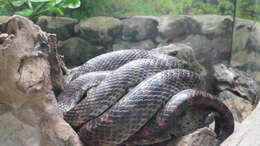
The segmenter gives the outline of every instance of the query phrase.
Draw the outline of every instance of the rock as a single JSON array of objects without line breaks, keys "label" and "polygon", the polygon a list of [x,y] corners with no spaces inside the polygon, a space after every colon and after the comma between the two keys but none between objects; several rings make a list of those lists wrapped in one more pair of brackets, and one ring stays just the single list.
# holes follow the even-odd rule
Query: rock
[{"label": "rock", "polygon": [[153,41],[149,40],[145,40],[137,42],[119,41],[118,43],[113,44],[112,49],[113,47],[113,51],[128,49],[142,49],[151,50],[151,49],[156,47],[156,46]]},{"label": "rock", "polygon": [[166,146],[217,146],[218,140],[216,135],[212,129],[205,127],[206,128],[202,128],[186,136],[179,138],[168,143]]},{"label": "rock", "polygon": [[2,146],[24,146],[28,145],[33,146],[40,146],[40,142],[39,144],[40,138],[39,131],[35,128],[23,123],[17,119],[10,113],[6,113],[6,114],[0,116],[0,141]]},{"label": "rock", "polygon": [[151,50],[151,51],[159,53],[161,53],[176,57],[187,62],[190,66],[190,69],[200,74],[200,76],[202,76],[201,86],[199,87],[198,88],[211,92],[212,88],[211,82],[209,82],[208,76],[208,72],[203,65],[200,64],[195,56],[194,50],[193,49],[188,42],[188,44],[175,43],[177,44],[172,44],[158,47],[154,49]]},{"label": "rock", "polygon": [[147,39],[154,39],[157,34],[158,30],[157,29],[158,23],[156,20],[143,17],[131,17],[133,18],[123,20],[122,40],[127,41],[139,41]]},{"label": "rock", "polygon": [[216,88],[220,91],[226,90],[230,91],[234,93],[240,97],[245,99],[249,101],[253,105],[255,105],[258,100],[256,96],[257,94],[258,85],[256,81],[247,73],[231,67],[228,67],[223,64],[219,64],[214,66],[214,73],[213,75],[215,80],[215,84]]},{"label": "rock", "polygon": [[160,19],[158,29],[161,36],[167,40],[172,40],[177,41],[185,39],[188,35],[201,33],[201,27],[199,23],[194,19],[192,17],[184,16],[162,16]]},{"label": "rock", "polygon": [[3,113],[4,114],[10,111],[11,109],[12,108],[8,105],[1,103],[0,104],[0,117]]},{"label": "rock", "polygon": [[105,52],[101,49],[97,49],[99,48],[96,46],[94,46],[88,42],[80,38],[76,37],[73,37],[69,39],[61,42],[58,45],[58,51],[62,56],[63,54],[65,62],[68,67],[73,67],[78,66],[82,64],[88,60],[94,57],[103,53]]},{"label": "rock", "polygon": [[185,40],[178,42],[181,43],[190,43],[190,44],[194,50],[196,58],[198,59],[199,63],[200,63],[206,67],[209,71],[212,71],[212,66],[219,63],[228,63],[229,61],[229,54],[231,46],[231,39],[229,39],[221,37],[217,37],[211,40],[206,37],[207,36],[200,35],[196,34],[198,35],[192,35],[188,36]]},{"label": "rock", "polygon": [[191,66],[195,66],[199,65],[199,64],[195,57],[194,52],[191,46],[190,46],[186,44],[170,44],[170,45],[159,47],[151,50],[151,51],[160,53],[167,54],[171,56],[174,56],[180,59],[187,61]]},{"label": "rock", "polygon": [[254,76],[256,80],[260,81],[260,36],[259,38],[260,32],[260,24],[251,21],[247,21],[239,19],[237,25],[236,23],[236,28],[234,42],[235,47],[234,45],[232,52],[232,58],[231,63],[232,65],[237,67],[242,70],[250,73]]},{"label": "rock", "polygon": [[247,45],[252,33],[253,29],[254,22],[246,21],[242,19],[236,19],[236,23],[234,31],[234,35],[232,36],[234,36],[232,53],[234,53],[238,51],[243,51],[245,47],[246,49],[247,47]]},{"label": "rock", "polygon": [[[127,18],[123,20],[124,24],[123,33],[123,37],[127,39],[124,40],[132,41],[136,40],[140,33],[137,29],[143,32],[140,38],[144,39],[147,34],[145,30],[149,30],[150,27],[140,27],[140,25],[145,25],[146,20],[154,21],[155,22],[159,22],[158,29],[159,33],[155,36],[154,41],[162,46],[168,45],[173,42],[176,43],[190,43],[190,44],[194,50],[196,57],[201,64],[205,66],[207,70],[212,71],[212,66],[216,64],[223,63],[228,63],[230,59],[230,54],[232,39],[232,30],[231,32],[232,25],[232,21],[231,17],[224,16],[206,15],[200,16],[172,16],[152,17],[138,16]],[[133,26],[135,31],[130,31],[129,29],[125,29],[127,25]],[[128,44],[126,43],[118,43],[114,46],[118,46],[123,48],[122,45],[117,44]],[[142,24],[136,20],[137,18],[143,20]],[[214,22],[207,21],[212,19]],[[129,35],[125,34],[129,31]],[[130,36],[126,38],[125,36]],[[126,45],[127,47],[130,45]],[[149,35],[154,36],[155,35]]]},{"label": "rock", "polygon": [[156,21],[159,23],[160,19],[161,18],[157,16],[143,15],[136,15],[138,16],[133,16],[130,18],[137,18],[148,19]]},{"label": "rock", "polygon": [[260,75],[259,71],[256,71],[249,73],[252,74],[253,77],[258,81],[260,81]]},{"label": "rock", "polygon": [[[238,68],[249,73],[253,73],[254,72],[260,74],[260,53],[258,53],[254,51],[250,51],[243,49],[244,50],[240,50],[232,54],[233,56],[232,55],[233,60],[232,61],[232,65],[233,65]],[[260,81],[258,77],[259,76],[254,76],[256,80]],[[246,48],[251,48],[249,47],[248,47]]]},{"label": "rock", "polygon": [[[1,27],[4,27],[2,26],[1,25],[1,24],[5,23],[11,18],[8,16],[0,16],[0,29],[0,30],[6,29]],[[0,42],[1,44],[1,39]],[[0,32],[1,34],[1,31]]]},{"label": "rock", "polygon": [[121,34],[122,28],[122,22],[118,19],[111,17],[106,17],[101,16],[97,17],[94,17],[81,20],[80,23],[75,26],[75,31],[77,34],[79,36],[92,43],[99,45],[106,45],[107,43],[111,43],[117,36]]},{"label": "rock", "polygon": [[197,16],[193,16],[193,17],[197,22],[201,24],[202,29],[201,34],[193,35],[188,36],[185,40],[181,41],[181,43],[187,43],[187,42],[191,43],[192,48],[194,49],[195,55],[199,62],[203,65],[211,72],[212,70],[212,66],[219,63],[228,64],[230,59],[230,53],[232,45],[232,18],[228,16],[206,15],[199,15]]},{"label": "rock", "polygon": [[201,33],[211,39],[215,37],[221,36],[227,38],[232,38],[232,27],[233,21],[231,16],[210,15],[209,15],[196,15],[192,17],[194,19],[202,26]]},{"label": "rock", "polygon": [[251,33],[250,38],[252,44],[251,44],[252,46],[251,47],[252,51],[254,51],[259,54],[260,52],[260,36],[259,38],[260,32],[260,23],[258,22],[257,21],[256,25],[254,21],[255,27],[252,27],[253,32]]},{"label": "rock", "polygon": [[229,91],[226,90],[220,93],[219,92],[218,98],[225,103],[228,108],[229,108],[232,113],[235,120],[241,123],[244,119],[245,119],[250,115],[254,108],[252,104],[249,101],[242,98]]},{"label": "rock", "polygon": [[0,16],[0,24],[6,23],[10,18],[9,16]]},{"label": "rock", "polygon": [[258,136],[259,134],[260,136],[260,124],[259,126],[260,120],[260,116],[259,118],[260,112],[260,104],[258,104],[254,111],[253,111],[251,115],[247,118],[240,124],[238,129],[220,145],[223,146],[259,146],[260,144],[260,140]]},{"label": "rock", "polygon": [[[148,146],[217,146],[217,141],[218,143],[217,137],[214,131],[211,129],[207,127],[205,127],[197,130],[185,136],[176,138],[176,137],[173,136],[173,138],[167,141],[156,144],[152,144]],[[145,146],[143,145],[132,145],[135,146]]]},{"label": "rock", "polygon": [[64,17],[55,17],[45,16],[41,16],[40,18],[39,16],[37,23],[43,30],[47,32],[56,34],[58,39],[59,40],[63,40],[67,39],[72,36],[74,35],[74,27],[78,22],[78,20],[72,18]]},{"label": "rock", "polygon": [[7,33],[3,33],[1,34],[0,35],[0,44],[1,44],[7,39],[9,35]]}]

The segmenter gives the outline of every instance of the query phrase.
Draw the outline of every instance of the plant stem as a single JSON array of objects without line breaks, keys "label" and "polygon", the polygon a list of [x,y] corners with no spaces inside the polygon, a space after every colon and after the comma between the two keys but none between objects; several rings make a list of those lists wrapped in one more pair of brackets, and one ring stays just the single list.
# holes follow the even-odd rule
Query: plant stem
[{"label": "plant stem", "polygon": [[8,0],[7,1],[9,5],[13,10],[13,12],[17,11],[15,7],[11,2],[12,1]]}]

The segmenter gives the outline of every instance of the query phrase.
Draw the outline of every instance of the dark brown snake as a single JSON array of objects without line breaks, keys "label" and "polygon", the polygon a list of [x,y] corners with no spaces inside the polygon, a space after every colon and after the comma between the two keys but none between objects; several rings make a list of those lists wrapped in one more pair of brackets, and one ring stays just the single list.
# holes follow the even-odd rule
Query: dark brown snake
[{"label": "dark brown snake", "polygon": [[59,108],[64,111],[64,119],[77,130],[82,141],[86,144],[91,146],[114,145],[139,145],[160,143],[173,138],[182,136],[207,125],[206,121],[210,114],[214,113],[215,127],[215,131],[218,136],[220,143],[233,132],[234,126],[233,116],[227,107],[213,96],[207,93],[197,90],[191,90],[199,86],[200,78],[196,73],[183,69],[187,66],[176,58],[169,56],[160,54],[156,54],[143,50],[137,50],[133,49],[108,53],[94,58],[90,60],[81,66],[69,84],[65,86],[64,90],[57,98]]}]

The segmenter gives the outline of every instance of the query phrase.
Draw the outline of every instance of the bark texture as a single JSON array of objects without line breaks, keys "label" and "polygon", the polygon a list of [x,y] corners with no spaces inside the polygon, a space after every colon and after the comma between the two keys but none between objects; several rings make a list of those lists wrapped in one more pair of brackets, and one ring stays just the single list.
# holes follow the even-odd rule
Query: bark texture
[{"label": "bark texture", "polygon": [[9,19],[9,21],[0,25],[0,115],[9,112],[23,124],[32,127],[39,132],[39,140],[38,145],[47,146],[47,145],[70,146],[79,146],[81,144],[77,135],[74,131],[63,119],[63,117],[56,107],[56,102],[55,95],[62,90],[64,83],[64,79],[63,75],[66,74],[66,70],[60,56],[56,54],[56,36],[54,35],[43,32],[40,28],[24,17],[14,16]]}]

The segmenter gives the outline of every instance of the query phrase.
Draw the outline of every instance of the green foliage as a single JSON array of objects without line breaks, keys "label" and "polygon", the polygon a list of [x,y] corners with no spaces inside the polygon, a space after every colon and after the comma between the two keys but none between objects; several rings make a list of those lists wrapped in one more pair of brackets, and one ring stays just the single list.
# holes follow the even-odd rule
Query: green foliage
[{"label": "green foliage", "polygon": [[138,14],[155,15],[174,14],[178,15],[179,14],[207,14],[211,13],[215,14],[228,15],[232,14],[234,8],[233,4],[231,0],[175,0],[95,0],[97,1],[89,0],[84,0],[87,5],[88,5],[88,9],[92,9],[92,10],[96,8],[99,11],[90,11],[88,10],[90,15],[100,15],[101,13],[106,14],[110,13],[111,14]]},{"label": "green foliage", "polygon": [[[233,15],[234,11],[234,0],[82,0],[82,5],[79,11],[74,11],[70,16],[77,18],[87,17],[101,15],[125,15],[125,14],[129,15],[142,14],[159,16],[157,15],[173,14],[177,15],[182,14],[187,14],[191,15],[200,14],[206,14],[229,15]],[[242,18],[251,19],[255,19],[260,20],[260,3],[256,5],[256,0],[237,0],[237,16]],[[256,14],[259,14],[258,18]]]},{"label": "green foliage", "polygon": [[[65,16],[74,18],[79,19],[81,19],[85,17],[90,17],[94,15],[92,14],[98,15],[102,15],[106,14],[104,10],[105,9],[107,9],[107,0],[81,0],[81,6],[79,8],[71,10],[69,13],[65,14]],[[110,0],[108,0],[109,3]],[[109,14],[111,14],[110,12]]]},{"label": "green foliage", "polygon": [[0,8],[0,16],[7,16],[8,15],[8,11],[4,8]]},{"label": "green foliage", "polygon": [[[85,17],[88,17],[100,15],[106,16],[125,15],[133,15],[137,14],[152,15],[159,16],[157,15],[173,14],[177,15],[182,14],[186,15],[187,14],[191,15],[204,14],[231,15],[233,15],[234,11],[234,0],[0,0],[0,15],[10,15],[17,14],[21,15],[26,16],[33,19],[41,15],[54,15],[72,17],[77,19],[81,19]],[[260,0],[237,0],[237,17],[256,20],[260,21],[260,2],[257,4],[256,2]]]},{"label": "green foliage", "polygon": [[259,21],[260,19],[260,0],[258,3],[258,0],[246,0],[248,1],[242,0],[237,0],[238,5],[237,10],[237,15],[242,18],[257,20]]},{"label": "green foliage", "polygon": [[79,0],[0,0],[0,15],[13,15],[15,14],[24,16],[34,19],[41,15],[64,15],[63,9],[74,9],[80,7],[81,3],[81,1]]}]

